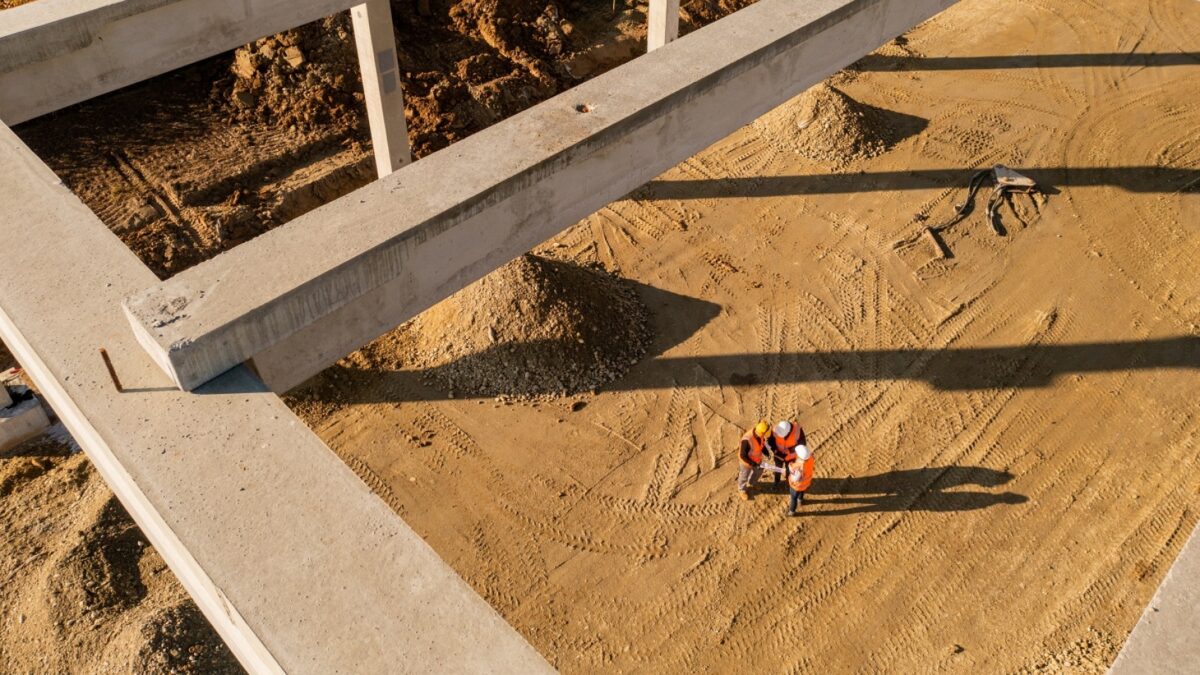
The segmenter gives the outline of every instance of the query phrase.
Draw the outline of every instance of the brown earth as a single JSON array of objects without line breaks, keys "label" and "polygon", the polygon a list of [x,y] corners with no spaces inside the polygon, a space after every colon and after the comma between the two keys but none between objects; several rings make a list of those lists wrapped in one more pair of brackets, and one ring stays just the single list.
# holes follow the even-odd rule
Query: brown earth
[{"label": "brown earth", "polygon": [[[161,279],[169,277],[375,179],[350,22],[342,13],[17,127],[17,133]],[[644,48],[645,5],[577,0],[456,0],[433,3],[434,12],[422,17],[413,2],[393,2],[410,140],[416,157],[421,157],[636,56]],[[748,4],[750,0],[696,0],[685,14],[684,31]]]},{"label": "brown earth", "polygon": [[[1196,479],[1200,285],[1190,262],[1200,256],[1199,132],[1200,14],[1184,0],[1104,3],[966,1],[830,81],[873,113],[813,143],[871,150],[847,157],[794,151],[810,141],[772,125],[752,124],[554,240],[558,256],[605,265],[638,282],[656,337],[648,358],[599,393],[546,402],[447,398],[383,338],[321,376],[325,407],[296,406],[304,418],[411,526],[562,671],[1104,672],[1200,515],[1200,479]],[[784,518],[784,495],[766,483],[748,504],[734,498],[735,441],[753,419],[798,415],[818,455],[817,474],[803,518]],[[1001,212],[1007,236],[995,236],[979,212],[946,234],[955,258],[943,259],[918,234],[928,220],[948,217],[973,169],[999,162],[1028,169],[1051,193],[1046,202],[1018,201]],[[772,115],[792,118],[803,97]]]},{"label": "brown earth", "polygon": [[[51,433],[0,453],[0,528],[4,533],[4,544],[0,551],[0,673],[241,673],[241,668],[176,579],[63,428],[55,424]],[[0,371],[17,365],[6,348],[0,344]]]},{"label": "brown earth", "polygon": [[385,339],[355,354],[364,358],[357,366],[367,369],[423,369],[429,371],[428,381],[451,396],[514,396],[522,398],[547,398],[592,391],[622,376],[645,355],[648,343],[647,312],[634,286],[595,263],[585,266],[529,253],[513,261],[397,329]]},{"label": "brown earth", "polygon": [[[636,282],[655,337],[646,359],[597,393],[530,402],[456,397],[425,381],[448,363],[417,362],[403,328],[340,362],[290,402],[323,439],[546,657],[562,670],[1101,672],[1106,668],[1198,518],[1200,482],[1189,469],[1196,461],[1200,286],[1190,263],[1200,254],[1199,160],[1200,17],[1189,0],[1092,2],[966,0],[829,81],[844,96],[828,136],[810,137],[801,97],[586,220],[550,244],[557,258],[614,269]],[[132,94],[119,94],[19,129],[156,271],[166,276],[370,178],[365,130],[287,117],[267,93],[238,110],[231,56],[185,70]],[[419,154],[442,146],[563,85],[561,69],[608,63],[638,20],[547,5],[479,2],[427,18],[396,5],[402,46],[419,28],[429,38],[403,60],[411,136]],[[783,518],[783,497],[766,484],[748,504],[733,499],[734,442],[750,421],[798,414],[819,457],[804,518]],[[1008,236],[995,236],[977,214],[946,233],[954,258],[937,257],[919,234],[926,220],[948,216],[971,170],[998,162],[1027,169],[1053,193],[1046,203],[1018,202],[1002,213]],[[52,142],[64,129],[79,131],[70,149]],[[138,202],[146,223],[122,227]]]},{"label": "brown earth", "polygon": [[0,671],[8,673],[240,673],[241,668],[155,550],[150,545],[93,468],[59,427],[58,437],[35,439],[0,455],[0,517],[6,538],[0,561]]},{"label": "brown earth", "polygon": [[883,153],[905,138],[921,131],[924,127],[924,120],[865,105],[847,96],[840,90],[827,84],[821,84],[755,121],[753,126],[760,136],[778,151],[792,150],[808,159],[820,161],[838,169],[854,161],[868,159]]}]

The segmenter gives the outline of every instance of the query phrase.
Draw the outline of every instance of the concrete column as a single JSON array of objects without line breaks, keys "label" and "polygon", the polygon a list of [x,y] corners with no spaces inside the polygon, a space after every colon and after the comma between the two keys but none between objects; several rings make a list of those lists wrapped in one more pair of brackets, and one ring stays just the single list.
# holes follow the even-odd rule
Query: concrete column
[{"label": "concrete column", "polygon": [[648,51],[652,51],[676,39],[679,31],[679,0],[650,0],[648,24]]},{"label": "concrete column", "polygon": [[400,80],[394,33],[389,0],[370,0],[352,8],[351,13],[377,170],[379,177],[387,176],[412,160],[407,134],[402,87]]}]

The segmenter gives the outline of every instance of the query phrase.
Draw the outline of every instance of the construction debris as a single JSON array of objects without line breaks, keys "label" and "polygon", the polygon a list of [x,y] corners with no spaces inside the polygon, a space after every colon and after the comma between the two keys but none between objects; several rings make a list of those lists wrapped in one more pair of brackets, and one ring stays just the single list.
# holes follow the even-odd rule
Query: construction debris
[{"label": "construction debris", "polygon": [[994,186],[987,202],[986,212],[987,220],[997,235],[1004,236],[1006,232],[1000,220],[998,210],[1002,202],[1007,202],[1012,209],[1011,194],[1041,194],[1037,184],[1031,179],[1001,164],[997,164],[991,168],[978,171],[970,177],[966,199],[961,203],[955,205],[955,212],[949,220],[939,225],[926,227],[925,232],[931,240],[937,251],[945,258],[954,258],[953,253],[941,236],[942,232],[965,219],[973,211],[975,195],[990,176]]}]

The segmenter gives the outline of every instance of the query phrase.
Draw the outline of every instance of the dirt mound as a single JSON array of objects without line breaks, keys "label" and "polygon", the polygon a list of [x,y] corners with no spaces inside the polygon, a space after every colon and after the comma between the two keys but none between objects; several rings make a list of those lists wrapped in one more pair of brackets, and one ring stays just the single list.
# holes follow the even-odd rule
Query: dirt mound
[{"label": "dirt mound", "polygon": [[44,672],[241,673],[241,668],[91,465],[59,426],[54,432],[0,454],[0,526],[5,542],[0,551],[0,635],[0,672]]},{"label": "dirt mound", "polygon": [[197,607],[191,599],[183,599],[175,604],[156,611],[139,626],[138,633],[142,645],[136,656],[135,663],[142,672],[157,673],[178,673],[185,672],[208,673],[239,673],[243,672]]},{"label": "dirt mound", "polygon": [[228,78],[217,82],[213,90],[214,99],[240,121],[272,122],[279,125],[310,129],[329,124],[356,126],[365,122],[361,113],[363,94],[357,71],[357,58],[348,14],[338,14],[243,46],[234,52]]},{"label": "dirt mound", "polygon": [[594,389],[620,377],[645,354],[650,339],[646,310],[632,284],[595,265],[585,266],[530,254],[520,257],[402,326],[404,361],[427,370],[430,380],[456,395],[532,397],[575,393]]},{"label": "dirt mound", "polygon": [[841,166],[851,161],[865,159],[881,154],[906,135],[891,122],[888,112],[856,101],[839,90],[827,84],[820,84],[775,109],[752,124],[755,129],[782,148],[798,153],[808,158]]}]

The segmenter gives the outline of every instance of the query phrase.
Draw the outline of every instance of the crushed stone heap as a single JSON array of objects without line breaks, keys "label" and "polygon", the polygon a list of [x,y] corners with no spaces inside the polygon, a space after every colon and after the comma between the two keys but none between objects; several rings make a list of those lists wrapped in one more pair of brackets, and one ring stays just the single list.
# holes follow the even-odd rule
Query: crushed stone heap
[{"label": "crushed stone heap", "polygon": [[767,139],[784,150],[798,153],[807,158],[840,166],[854,160],[865,159],[879,155],[898,142],[903,135],[893,128],[888,119],[888,112],[859,102],[832,86],[822,83],[781,105],[753,123],[753,127]]},{"label": "crushed stone heap", "polygon": [[400,340],[404,363],[428,370],[429,381],[457,396],[508,396],[524,398],[560,396],[591,390],[617,379],[645,355],[650,339],[646,310],[632,283],[611,274],[598,264],[584,265],[527,254],[513,261],[422,314],[402,327],[408,338]]}]

